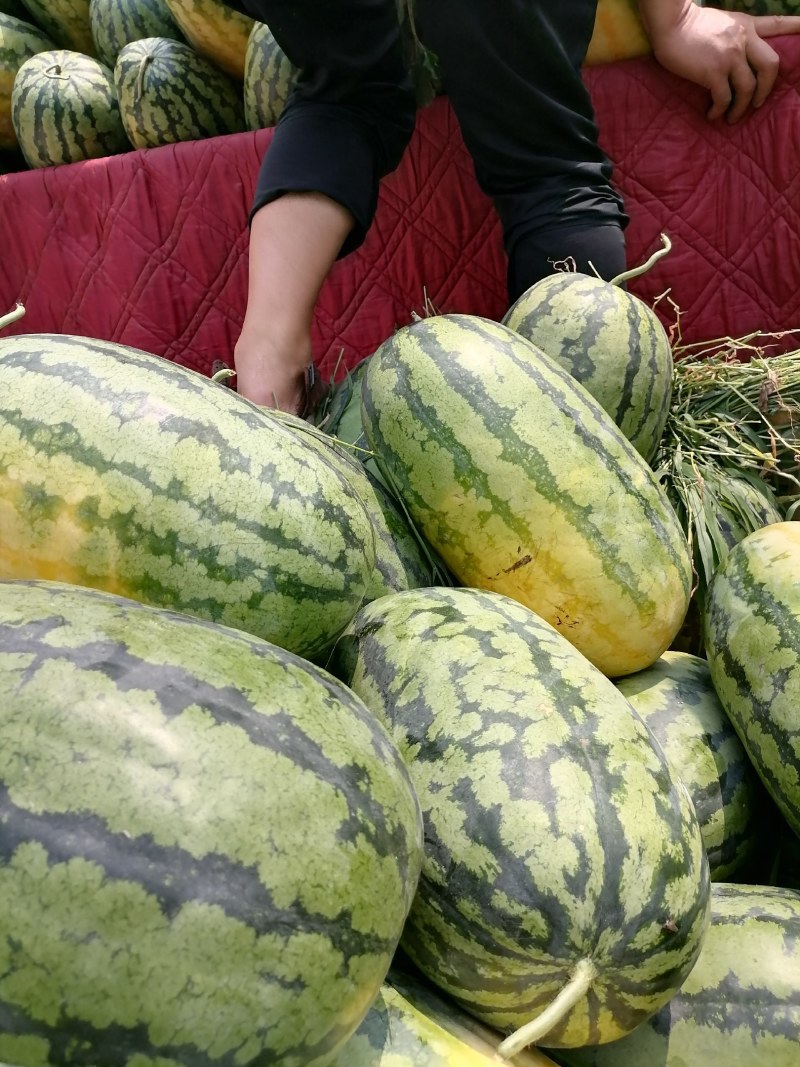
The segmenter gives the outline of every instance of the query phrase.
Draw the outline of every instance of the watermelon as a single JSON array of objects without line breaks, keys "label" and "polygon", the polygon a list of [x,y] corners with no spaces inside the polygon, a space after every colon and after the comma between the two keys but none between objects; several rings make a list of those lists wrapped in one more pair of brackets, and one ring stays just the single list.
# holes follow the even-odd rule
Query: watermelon
[{"label": "watermelon", "polygon": [[92,35],[99,59],[112,69],[122,48],[133,41],[149,37],[158,37],[184,40],[164,0],[90,0],[90,23]]},{"label": "watermelon", "polygon": [[782,1067],[796,1067],[800,1060],[800,951],[800,893],[771,887],[717,883],[711,890],[711,924],[697,964],[675,997],[634,1034],[602,1047],[557,1052],[558,1062],[570,1067]]},{"label": "watermelon", "polygon": [[186,44],[169,38],[155,37],[134,41],[120,50],[114,69],[114,80],[119,98],[123,125],[131,144],[136,148],[145,148],[233,133],[244,129],[243,107],[239,92],[234,82]]},{"label": "watermelon", "polygon": [[482,590],[430,588],[389,595],[361,609],[336,645],[330,667],[386,724],[406,760],[423,811],[425,851],[422,877],[400,944],[420,971],[470,1013],[501,1032],[525,1028],[499,1051],[508,1056],[533,1039],[554,1047],[607,1042],[629,1032],[671,998],[694,964],[705,930],[708,906],[708,867],[693,805],[685,787],[673,779],[665,759],[638,715],[618,690],[549,624],[510,598]]},{"label": "watermelon", "polygon": [[0,12],[0,150],[9,152],[18,149],[18,142],[12,119],[12,95],[14,82],[17,72],[24,62],[40,52],[51,50],[54,46],[52,40],[28,22],[16,18],[12,15]]},{"label": "watermelon", "polygon": [[388,593],[430,585],[433,579],[432,568],[399,512],[379,483],[373,483],[363,466],[337,441],[311,426],[303,419],[287,412],[276,411],[276,416],[296,431],[311,448],[316,448],[327,461],[337,466],[369,514],[373,528],[375,565],[372,577],[364,596],[365,603]]},{"label": "watermelon", "polygon": [[661,746],[676,778],[680,779],[688,789],[696,810],[713,880],[723,881],[740,869],[756,852],[762,833],[762,819],[765,812],[763,792],[759,779],[717,697],[706,661],[698,656],[669,650],[650,668],[619,680],[616,685],[642,718]]},{"label": "watermelon", "polygon": [[794,831],[800,835],[800,524],[782,521],[755,531],[737,544],[717,570],[709,588],[704,621],[704,639],[713,683],[723,706],[770,795]]},{"label": "watermelon", "polygon": [[0,1010],[0,1058],[24,1067],[217,1064],[326,1065],[360,1023],[384,980],[417,884],[422,853],[420,811],[402,758],[374,717],[342,684],[303,660],[244,633],[93,590],[51,582],[4,582],[0,584]]},{"label": "watermelon", "polygon": [[[500,1062],[495,1052],[500,1037],[485,1029],[456,1007],[445,1003],[416,978],[393,966],[378,996],[355,1034],[337,1056],[331,1067],[490,1067]],[[513,1067],[553,1067],[553,1060],[536,1050],[525,1051],[505,1062]]]},{"label": "watermelon", "polygon": [[426,318],[398,330],[371,356],[362,385],[363,429],[380,465],[405,502],[412,519],[461,584],[496,591],[515,598],[554,625],[610,678],[648,667],[669,647],[686,614],[692,582],[689,546],[674,511],[650,469],[588,392],[532,343],[508,328],[473,315],[443,315]]},{"label": "watermelon", "polygon": [[91,33],[89,13],[90,0],[21,0],[34,23],[42,29],[59,47],[95,57],[95,48]]},{"label": "watermelon", "polygon": [[253,130],[274,126],[277,122],[297,79],[298,71],[279,46],[268,26],[261,22],[255,22],[249,36],[245,58],[243,93],[246,128]]},{"label": "watermelon", "polygon": [[373,528],[364,506],[342,473],[275,417],[201,375],[147,353],[108,342],[68,336],[30,334],[0,340],[0,578],[45,578],[89,586],[241,628],[308,658],[321,657],[361,604],[374,568]]},{"label": "watermelon", "polygon": [[12,120],[22,154],[30,167],[37,168],[106,157],[130,149],[123,127],[111,71],[93,58],[73,51],[53,50],[38,53],[23,63],[17,73],[12,94]]},{"label": "watermelon", "polygon": [[654,458],[670,411],[673,365],[670,341],[657,315],[644,302],[617,285],[580,273],[560,272],[541,279],[520,296],[503,318],[503,323],[524,336],[562,366],[585,387],[648,462]]},{"label": "watermelon", "polygon": [[637,0],[598,0],[594,28],[584,62],[587,66],[596,65],[647,54],[652,50],[640,18]]},{"label": "watermelon", "polygon": [[223,0],[166,0],[166,4],[185,37],[195,50],[229,75],[241,83],[244,79],[247,44],[255,20],[226,5]]}]

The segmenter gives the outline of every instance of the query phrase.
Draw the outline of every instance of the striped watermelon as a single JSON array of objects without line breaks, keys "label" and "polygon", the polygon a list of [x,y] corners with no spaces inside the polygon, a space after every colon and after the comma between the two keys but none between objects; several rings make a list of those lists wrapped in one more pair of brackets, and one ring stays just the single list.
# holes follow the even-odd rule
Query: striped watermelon
[{"label": "striped watermelon", "polygon": [[755,531],[734,547],[715,573],[708,593],[704,623],[704,639],[713,682],[722,704],[767,789],[793,830],[800,835],[800,524],[783,521]]},{"label": "striped watermelon", "polygon": [[148,37],[159,37],[183,40],[182,35],[166,5],[165,0],[90,0],[90,25],[98,56],[101,61],[113,69],[119,52],[126,44]]},{"label": "striped watermelon", "polygon": [[471,315],[444,315],[423,319],[394,333],[370,359],[362,387],[362,412],[366,437],[416,523],[461,584],[494,590],[520,600],[554,625],[608,676],[620,676],[650,666],[671,643],[686,613],[691,586],[689,547],[675,514],[649,468],[586,390],[533,344],[506,327]]},{"label": "striped watermelon", "polygon": [[255,20],[226,5],[223,0],[166,0],[166,4],[185,37],[196,51],[241,83],[244,77],[247,46],[249,36]]},{"label": "striped watermelon", "polygon": [[[533,1023],[539,1032],[523,1032],[518,1040],[556,1047],[610,1041],[632,1030],[672,996],[698,956],[707,918],[708,868],[693,806],[684,786],[672,780],[665,759],[641,720],[618,690],[554,629],[523,606],[494,593],[470,589],[427,589],[389,595],[361,610],[336,645],[331,666],[389,728],[407,762],[423,810],[425,850],[421,880],[400,944],[426,976],[477,1018],[504,1032]],[[537,1018],[558,995],[558,1009]],[[517,1046],[504,1044],[500,1052],[511,1056]]]},{"label": "striped watermelon", "polygon": [[38,53],[52,49],[54,43],[40,31],[29,23],[18,19],[9,14],[0,13],[0,151],[12,151],[18,149],[18,142],[12,119],[12,95],[14,82],[17,72],[24,62]]},{"label": "striped watermelon", "polygon": [[711,887],[711,925],[696,966],[676,996],[647,1023],[625,1039],[599,1048],[558,1052],[558,1061],[570,1067],[796,1067],[800,1060],[800,951],[800,893],[778,888],[718,883]]},{"label": "striped watermelon", "polygon": [[119,98],[123,125],[131,144],[136,148],[146,148],[222,135],[244,130],[243,106],[240,92],[230,79],[186,44],[172,39],[157,37],[133,41],[120,51],[114,69],[114,80]]},{"label": "striped watermelon", "polygon": [[654,457],[669,414],[672,386],[673,362],[670,341],[658,317],[644,302],[617,285],[580,273],[562,272],[546,276],[520,296],[503,318],[503,323],[533,342],[586,388],[648,462]]},{"label": "striped watermelon", "polygon": [[[393,966],[377,998],[358,1030],[336,1057],[330,1067],[490,1067],[500,1062],[495,1052],[500,1036],[487,1030],[453,1005],[448,1005],[421,981]],[[536,1050],[529,1050],[505,1061],[513,1067],[554,1067],[553,1060]]]},{"label": "striped watermelon", "polygon": [[53,50],[38,53],[19,67],[12,92],[12,120],[22,154],[30,167],[37,168],[105,157],[130,149],[122,124],[117,96],[110,70],[91,57],[68,50]]},{"label": "striped watermelon", "polygon": [[302,437],[309,447],[314,448],[329,462],[337,466],[368,513],[372,522],[375,564],[372,576],[363,598],[366,602],[387,594],[433,584],[432,568],[399,512],[379,483],[373,484],[365,469],[343,446],[301,418],[283,411],[275,411],[276,416]]},{"label": "striped watermelon", "polygon": [[91,33],[89,14],[90,0],[21,0],[35,24],[41,28],[59,47],[95,57],[95,48]]},{"label": "striped watermelon", "polygon": [[361,604],[374,568],[372,525],[361,502],[341,473],[278,419],[204,377],[158,357],[107,342],[66,336],[28,335],[0,339],[0,578],[45,578],[87,585],[244,629],[309,658],[321,655]]},{"label": "striped watermelon", "polygon": [[246,127],[253,130],[274,126],[277,122],[297,79],[298,71],[279,46],[268,26],[261,22],[256,22],[249,35],[245,59],[243,93]]},{"label": "striped watermelon", "polygon": [[762,834],[762,821],[765,810],[761,784],[714,690],[707,662],[700,657],[680,652],[667,651],[651,668],[619,680],[616,685],[642,718],[661,746],[676,778],[682,780],[692,796],[709,862],[712,880],[723,881],[743,866],[756,851]]},{"label": "striped watermelon", "polygon": [[216,1064],[325,1065],[359,1025],[386,974],[417,884],[422,851],[420,810],[401,757],[371,713],[344,687],[313,665],[243,633],[91,590],[54,583],[0,582],[0,991],[0,1058],[23,1067]]}]

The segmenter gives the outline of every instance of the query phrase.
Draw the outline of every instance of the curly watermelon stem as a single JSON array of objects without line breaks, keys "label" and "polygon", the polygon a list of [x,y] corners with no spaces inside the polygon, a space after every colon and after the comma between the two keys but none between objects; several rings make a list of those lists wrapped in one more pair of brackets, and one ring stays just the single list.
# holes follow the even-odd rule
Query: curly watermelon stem
[{"label": "curly watermelon stem", "polygon": [[586,994],[598,973],[595,963],[587,958],[578,962],[571,974],[569,981],[548,1006],[537,1018],[519,1028],[502,1042],[498,1049],[499,1055],[507,1059],[512,1058],[528,1046],[541,1040],[559,1023]]},{"label": "curly watermelon stem", "polygon": [[662,243],[662,247],[658,249],[642,264],[637,267],[632,268],[616,276],[610,280],[610,284],[619,286],[631,279],[639,276],[650,270],[656,262],[668,254],[672,247],[671,239],[663,232],[660,235]]},{"label": "curly watermelon stem", "polygon": [[15,308],[10,312],[0,317],[0,329],[2,329],[23,317],[27,310],[21,302],[17,302]]}]

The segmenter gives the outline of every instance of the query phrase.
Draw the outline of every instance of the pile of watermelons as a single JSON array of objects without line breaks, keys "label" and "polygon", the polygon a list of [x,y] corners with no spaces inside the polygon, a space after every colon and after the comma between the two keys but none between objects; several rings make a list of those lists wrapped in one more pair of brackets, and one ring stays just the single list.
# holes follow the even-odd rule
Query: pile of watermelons
[{"label": "pile of watermelons", "polygon": [[652,311],[618,286],[577,275],[555,275],[530,289],[499,324],[469,315],[434,315],[399,329],[327,398],[320,426],[253,405],[222,384],[133,348],[67,335],[0,338],[0,1062],[25,1067],[135,1064],[425,1067],[501,1064],[627,1067],[796,1067],[800,1049],[800,524],[780,520],[740,539],[714,575],[702,605],[702,656],[674,649],[696,582],[686,535],[650,465],[669,407],[673,368],[669,340]]},{"label": "pile of watermelons", "polygon": [[[59,165],[122,152],[275,125],[294,83],[297,73],[266,26],[228,7],[220,0],[0,0],[0,170]],[[639,21],[636,0],[600,0],[595,30],[586,58],[587,65],[645,53],[650,48]],[[794,11],[799,0],[719,0],[720,5],[755,11]]]}]

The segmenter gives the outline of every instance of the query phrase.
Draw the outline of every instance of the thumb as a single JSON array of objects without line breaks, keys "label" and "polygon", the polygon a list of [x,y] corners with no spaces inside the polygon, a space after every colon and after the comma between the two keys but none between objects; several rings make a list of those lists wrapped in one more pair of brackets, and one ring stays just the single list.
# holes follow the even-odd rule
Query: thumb
[{"label": "thumb", "polygon": [[763,15],[765,16],[754,16],[752,20],[757,35],[762,38],[767,38],[800,33],[800,16]]}]

